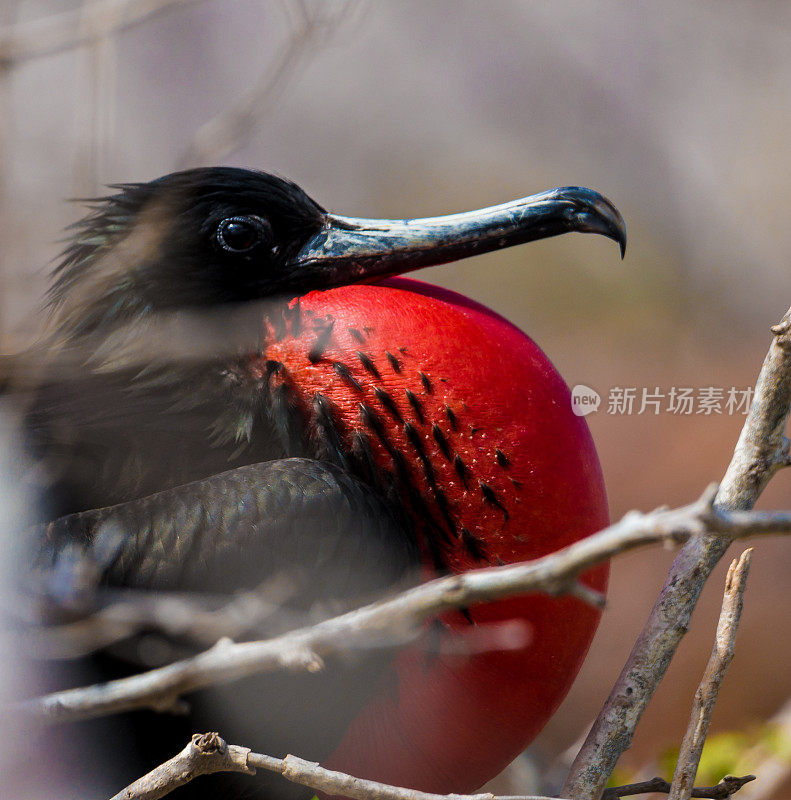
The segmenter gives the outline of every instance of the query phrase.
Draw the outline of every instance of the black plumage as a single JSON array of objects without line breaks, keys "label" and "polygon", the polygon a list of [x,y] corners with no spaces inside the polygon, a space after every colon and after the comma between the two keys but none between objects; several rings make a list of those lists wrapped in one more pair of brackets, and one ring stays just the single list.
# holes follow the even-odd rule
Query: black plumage
[{"label": "black plumage", "polygon": [[[379,387],[387,418],[360,402],[360,427],[348,432],[352,447],[344,447],[330,399],[319,393],[307,404],[297,402],[285,364],[271,360],[259,369],[265,336],[310,335],[309,361],[323,360],[332,334],[332,320],[303,320],[298,297],[311,290],[367,281],[572,230],[602,233],[625,244],[621,215],[603,198],[587,189],[566,188],[479,213],[416,221],[373,221],[332,216],[293,183],[265,173],[224,167],[183,171],[146,183],[118,185],[114,195],[94,201],[91,213],[75,226],[47,296],[51,327],[38,346],[14,359],[1,384],[23,410],[27,446],[40,465],[29,477],[42,499],[42,527],[35,528],[32,546],[44,599],[65,614],[75,599],[69,569],[82,558],[94,562],[96,602],[105,586],[224,593],[261,584],[279,571],[288,574],[295,592],[275,624],[292,624],[315,603],[352,604],[413,577],[419,564],[413,522],[427,529],[427,550],[438,569],[443,566],[440,542],[454,544],[460,534],[469,552],[483,552],[484,544],[455,525],[428,459],[421,459],[444,520],[433,519],[424,495],[409,482],[404,456],[390,441],[391,417],[414,440],[414,423],[405,422],[392,392]],[[339,670],[332,664],[319,676],[277,675],[194,697],[193,716],[181,721],[140,713],[99,725],[95,744],[115,751],[139,749],[140,759],[116,774],[105,752],[108,791],[175,753],[195,729],[219,727],[229,738],[279,756],[290,750],[310,759],[325,759],[385,672],[393,654],[379,650],[357,654]],[[243,795],[275,798],[310,794],[280,780],[243,779]],[[216,797],[229,777],[193,783],[181,796]],[[99,656],[103,676],[122,674],[131,668],[118,654]],[[377,466],[369,443],[378,438],[392,459],[392,469]],[[379,382],[382,373],[367,353],[349,353]],[[361,387],[348,366],[337,360],[333,368],[348,387]],[[425,423],[421,399],[406,389],[406,398],[418,423]],[[63,755],[62,770],[79,786],[80,770]],[[452,450],[437,427],[433,435],[448,460]],[[481,484],[485,502],[503,510],[492,490]],[[400,359],[386,352],[393,375],[402,371]],[[435,391],[430,377],[419,372],[425,394]],[[349,327],[348,334],[363,347],[365,334]]]},{"label": "black plumage", "polygon": [[[350,474],[330,464],[308,459],[285,459],[238,468],[201,481],[116,506],[66,516],[49,524],[41,531],[38,567],[49,570],[42,593],[49,602],[66,608],[72,598],[57,595],[71,584],[66,569],[89,561],[104,578],[93,600],[101,606],[103,586],[162,591],[175,590],[213,597],[229,596],[229,591],[253,591],[264,582],[263,602],[271,598],[266,584],[278,579],[286,588],[276,612],[257,621],[243,634],[249,638],[275,635],[380,596],[383,588],[407,584],[416,577],[410,572],[417,559],[414,541],[399,511]],[[104,766],[107,791],[162,761],[197,729],[217,728],[234,741],[250,742],[262,752],[284,755],[300,751],[319,761],[328,757],[350,721],[376,688],[375,678],[391,660],[387,649],[375,649],[328,660],[321,674],[292,672],[268,674],[190,697],[193,710],[189,719],[157,718],[150,711],[124,715],[139,731],[136,746],[122,750],[117,772],[112,769],[119,753],[92,753]],[[183,796],[208,797],[235,784],[242,795],[300,797],[308,793],[270,776],[255,780],[218,777],[189,786]],[[106,654],[97,661],[105,678],[126,674],[125,662]],[[165,660],[191,652],[188,644],[170,639],[168,647],[160,647]],[[70,763],[71,781],[78,783],[87,779]],[[137,652],[127,646],[114,649],[115,655]],[[96,731],[94,723],[85,726],[89,737]]]},{"label": "black plumage", "polygon": [[[261,317],[276,321],[293,312],[285,303],[302,284],[289,260],[322,224],[322,209],[293,184],[261,173],[223,169],[190,171],[146,184],[123,185],[75,227],[48,296],[52,327],[41,347],[18,358],[12,392],[25,407],[26,442],[42,466],[39,493],[45,501],[44,518],[59,517],[34,533],[38,570],[45,570],[44,599],[67,614],[82,586],[69,582],[69,566],[92,559],[100,582],[91,598],[100,605],[103,586],[226,596],[284,575],[291,588],[279,614],[248,636],[266,635],[316,619],[318,602],[325,615],[359,603],[412,576],[419,559],[408,517],[372,485],[374,466],[367,464],[363,482],[334,464],[342,455],[327,399],[317,396],[310,414],[298,409],[279,363],[271,361],[263,378],[252,378],[246,370],[247,353],[260,347]],[[328,757],[392,656],[382,651],[358,655],[341,668],[331,663],[321,676],[275,675],[192,697],[193,715],[187,720],[161,719],[146,711],[124,716],[137,741],[115,771],[111,754],[96,755],[106,764],[105,788],[114,790],[177,751],[193,731],[207,726],[268,753],[298,752],[318,760]],[[229,253],[217,238],[222,220],[253,216],[266,222],[262,237],[247,253]],[[98,657],[70,681],[115,677],[134,669],[134,645]],[[242,795],[311,795],[279,779],[242,779],[237,788]],[[115,729],[105,723],[83,725],[82,740],[100,748]],[[227,776],[192,784],[182,794],[208,798],[228,784]],[[63,771],[74,784],[87,779],[72,758]],[[315,358],[320,358],[332,325],[315,332]],[[169,657],[190,652],[189,643],[170,642]]]},{"label": "black plumage", "polygon": [[[47,524],[41,531],[42,548],[36,565],[45,570],[57,564],[65,548],[76,544],[86,557],[107,562],[99,565],[106,585],[153,590],[195,591],[221,595],[228,592],[231,577],[237,589],[252,589],[262,583],[262,575],[284,573],[295,577],[310,564],[301,581],[294,577],[294,590],[289,605],[308,609],[318,601],[375,595],[383,586],[401,580],[416,556],[413,538],[405,534],[404,521],[395,509],[347,471],[327,462],[301,458],[290,458],[244,466],[126,503],[68,515]],[[106,543],[119,529],[125,534],[114,548]],[[371,532],[368,539],[346,533],[361,529]]]}]

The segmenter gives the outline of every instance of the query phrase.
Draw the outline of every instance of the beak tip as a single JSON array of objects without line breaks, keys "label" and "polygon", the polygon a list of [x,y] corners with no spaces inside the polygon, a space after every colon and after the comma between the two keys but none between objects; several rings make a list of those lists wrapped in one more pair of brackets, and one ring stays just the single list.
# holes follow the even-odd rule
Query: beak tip
[{"label": "beak tip", "polygon": [[625,258],[627,243],[627,233],[625,224],[622,216],[616,207],[608,200],[601,195],[596,205],[596,209],[597,215],[604,227],[598,231],[613,239],[619,245],[621,261]]},{"label": "beak tip", "polygon": [[619,245],[620,251],[621,260],[624,260],[627,246],[627,239],[626,232],[623,226],[618,233],[619,233],[616,239]]},{"label": "beak tip", "polygon": [[574,187],[570,186],[553,190],[554,195],[560,200],[569,204],[567,214],[572,226],[570,230],[586,233],[593,233],[606,236],[619,244],[621,259],[625,257],[627,241],[626,227],[622,216],[614,204],[598,192],[584,187]]},{"label": "beak tip", "polygon": [[608,203],[612,211],[612,237],[619,245],[621,260],[624,260],[627,247],[627,233],[625,224],[623,218],[620,213],[614,205]]}]

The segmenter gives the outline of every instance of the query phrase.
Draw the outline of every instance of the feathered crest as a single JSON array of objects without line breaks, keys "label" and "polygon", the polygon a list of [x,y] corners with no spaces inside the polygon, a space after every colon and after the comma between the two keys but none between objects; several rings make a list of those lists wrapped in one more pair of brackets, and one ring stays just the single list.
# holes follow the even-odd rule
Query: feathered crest
[{"label": "feathered crest", "polygon": [[58,305],[73,286],[102,253],[113,247],[128,230],[131,220],[154,195],[155,190],[152,184],[140,183],[112,184],[107,188],[118,190],[116,194],[93,198],[80,198],[75,201],[84,205],[90,210],[85,216],[65,229],[70,235],[67,245],[59,257],[59,262],[51,274],[52,282],[47,292],[45,304],[48,309]]},{"label": "feathered crest", "polygon": [[[182,302],[188,306],[190,291],[198,291],[200,280],[212,271],[212,253],[205,246],[217,217],[233,215],[246,208],[257,214],[263,208],[283,241],[299,245],[302,233],[317,227],[325,211],[294,183],[270,174],[229,167],[192,169],[168,175],[147,183],[113,184],[115,194],[86,200],[90,212],[67,229],[73,234],[52,274],[52,282],[45,299],[58,336],[69,338],[94,331],[109,323],[126,322],[151,310]],[[285,247],[279,257],[288,257]]]}]

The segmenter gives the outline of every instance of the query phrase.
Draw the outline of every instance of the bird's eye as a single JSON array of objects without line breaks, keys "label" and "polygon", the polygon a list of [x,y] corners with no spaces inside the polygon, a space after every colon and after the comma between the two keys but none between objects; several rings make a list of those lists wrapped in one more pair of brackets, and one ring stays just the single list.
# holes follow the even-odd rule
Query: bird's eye
[{"label": "bird's eye", "polygon": [[252,250],[263,241],[269,238],[271,231],[267,222],[259,217],[250,215],[251,216],[237,216],[224,219],[219,223],[216,233],[216,239],[219,245],[225,250],[232,253],[246,253]]}]

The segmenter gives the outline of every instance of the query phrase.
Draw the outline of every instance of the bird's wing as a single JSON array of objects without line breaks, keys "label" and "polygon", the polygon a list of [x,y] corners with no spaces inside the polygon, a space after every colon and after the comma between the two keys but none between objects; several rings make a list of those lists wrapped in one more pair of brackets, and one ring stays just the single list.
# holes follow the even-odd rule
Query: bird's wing
[{"label": "bird's wing", "polygon": [[[413,536],[396,511],[359,481],[330,464],[307,459],[293,458],[246,466],[121,505],[70,515],[36,529],[39,540],[38,569],[50,598],[66,602],[78,587],[72,579],[85,561],[99,584],[151,590],[214,594],[257,587],[273,575],[292,576],[294,592],[287,598],[288,613],[304,624],[304,612],[314,601],[338,599],[358,604],[417,574],[418,556]],[[271,673],[207,691],[189,699],[193,710],[188,722],[138,711],[129,718],[145,732],[143,763],[130,769],[128,777],[173,755],[194,730],[220,730],[227,739],[282,756],[290,751],[318,761],[328,757],[363,704],[386,682],[393,651],[373,647],[328,660],[320,673],[296,672]],[[299,790],[284,783],[246,779],[248,796],[286,797]],[[210,796],[216,785],[198,780],[194,797]],[[117,659],[109,667],[119,670]]]},{"label": "bird's wing", "polygon": [[307,608],[319,600],[361,598],[378,594],[406,576],[418,563],[415,540],[401,514],[360,481],[331,464],[303,458],[291,458],[244,466],[126,503],[65,516],[41,527],[41,549],[36,563],[61,584],[51,591],[68,591],[58,570],[81,560],[92,563],[98,584],[131,588],[219,594],[258,587],[274,576],[290,576],[300,592],[289,604]]}]

